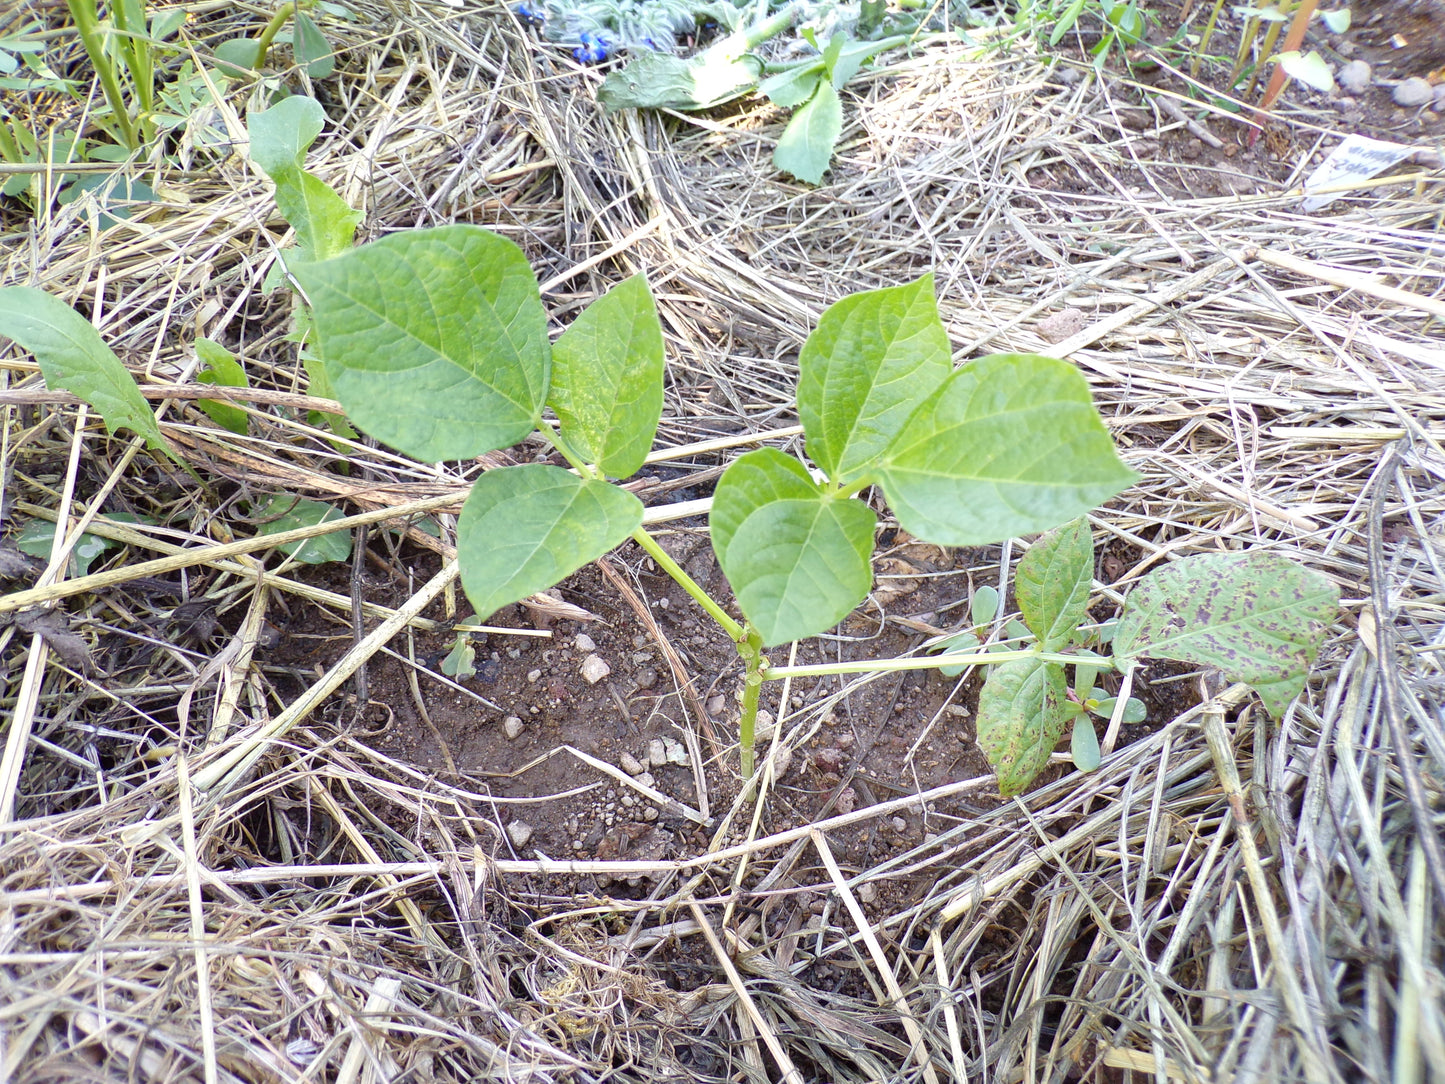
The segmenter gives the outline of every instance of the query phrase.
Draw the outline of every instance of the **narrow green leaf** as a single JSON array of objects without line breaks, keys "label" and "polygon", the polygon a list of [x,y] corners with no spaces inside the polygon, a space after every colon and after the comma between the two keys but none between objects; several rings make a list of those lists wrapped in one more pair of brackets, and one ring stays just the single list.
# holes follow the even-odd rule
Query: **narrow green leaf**
[{"label": "narrow green leaf", "polygon": [[656,305],[643,274],[629,278],[592,303],[553,345],[551,390],[548,402],[559,417],[563,434],[589,463],[596,463],[610,477],[627,478],[641,468],[650,449],[662,411],[665,356]]},{"label": "narrow green leaf", "polygon": [[[344,513],[332,505],[283,494],[271,496],[265,506],[258,511],[257,518],[265,521],[259,526],[258,535],[267,535],[280,533],[344,518]],[[302,564],[319,564],[348,560],[352,549],[352,536],[349,530],[340,530],[312,538],[283,544],[277,547],[283,553],[290,555]]]},{"label": "narrow green leaf", "polygon": [[827,308],[804,345],[799,357],[798,410],[807,438],[807,453],[835,483],[848,484],[873,466],[913,413],[952,373],[950,344],[936,308],[933,277],[930,272],[911,284],[851,294]]},{"label": "narrow green leaf", "polygon": [[823,72],[823,63],[819,61],[813,64],[791,68],[764,79],[758,89],[775,104],[784,108],[793,108],[808,100],[815,91]]},{"label": "narrow green leaf", "polygon": [[602,481],[581,478],[551,465],[536,464],[487,470],[475,484],[458,519],[458,550],[463,586],[481,620],[500,609],[547,588],[621,544],[641,523],[643,505],[633,494]]},{"label": "narrow green leaf", "polygon": [[306,151],[322,131],[326,114],[318,101],[301,95],[294,95],[263,111],[248,113],[247,130],[250,142],[249,156],[269,177],[289,168],[303,169]]},{"label": "narrow green leaf", "polygon": [[293,49],[296,61],[305,67],[307,74],[312,78],[325,78],[331,75],[335,67],[335,57],[328,41],[314,21],[304,12],[297,10],[294,15]]},{"label": "narrow green leaf", "polygon": [[150,447],[175,457],[159,428],[151,408],[140,393],[133,377],[91,324],[72,307],[45,292],[30,287],[15,286],[0,288],[0,336],[11,338],[35,357],[49,389],[71,391],[100,413],[111,433],[127,427],[143,437]]},{"label": "narrow green leaf", "polygon": [[1097,769],[1101,762],[1101,751],[1097,735],[1091,717],[1086,713],[1080,713],[1074,716],[1071,740],[1071,757],[1076,767],[1083,772],[1091,772]]},{"label": "narrow green leaf", "polygon": [[322,129],[326,117],[319,103],[303,96],[290,96],[268,110],[247,115],[251,159],[275,182],[277,207],[296,230],[303,260],[325,260],[349,251],[361,214],[347,205],[333,190],[303,168],[306,151]]},{"label": "narrow green leaf", "polygon": [[1119,460],[1082,375],[1068,362],[1036,355],[1005,354],[982,358],[957,371],[916,410],[883,456],[880,480],[901,525],[916,537],[942,545],[977,546],[1048,529],[1075,518],[1126,488],[1137,476]]},{"label": "narrow green leaf", "polygon": [[1104,665],[1085,662],[1081,662],[1075,665],[1075,674],[1073,686],[1075,695],[1082,701],[1088,698],[1091,694],[1094,681]]},{"label": "narrow green leaf", "polygon": [[1021,793],[1046,765],[1070,715],[1063,706],[1067,699],[1063,667],[1032,658],[1000,664],[991,671],[978,698],[977,741],[997,774],[1000,794],[1006,798]]},{"label": "narrow green leaf", "polygon": [[820,81],[812,97],[793,114],[778,142],[772,160],[776,167],[809,184],[820,184],[831,160],[837,140],[842,130],[842,106],[837,92],[830,81]]},{"label": "narrow green leaf", "polygon": [[551,364],[545,317],[535,278],[521,250],[513,243],[480,227],[460,225],[397,233],[324,262],[303,265],[294,271],[312,302],[318,349],[332,384],[352,423],[381,440],[425,462],[467,458],[519,442],[536,426],[547,391]]},{"label": "narrow green leaf", "polygon": [[[248,387],[248,380],[243,368],[233,355],[219,344],[204,338],[198,338],[195,345],[198,358],[206,365],[196,376],[196,382],[231,387]],[[248,431],[248,417],[245,411],[230,403],[216,400],[203,399],[197,401],[197,406],[219,425],[244,437]]]},{"label": "narrow green leaf", "polygon": [[1230,680],[1249,684],[1266,697],[1266,708],[1277,715],[1299,691],[1328,629],[1339,613],[1339,587],[1327,577],[1271,552],[1251,552],[1242,554],[1205,554],[1182,559],[1150,573],[1128,596],[1114,638],[1115,657],[1125,663],[1146,656],[1220,668]]},{"label": "narrow green leaf", "polygon": [[1047,652],[1058,651],[1070,643],[1087,610],[1094,563],[1091,533],[1086,519],[1081,518],[1048,533],[1035,542],[1019,563],[1015,578],[1015,592],[1025,622]]},{"label": "narrow green leaf", "polygon": [[801,463],[775,449],[761,449],[742,456],[729,467],[716,488],[710,519],[714,550],[747,619],[768,646],[816,635],[836,624],[865,598],[872,582],[870,561],[877,516],[861,501],[837,497],[815,484]]}]

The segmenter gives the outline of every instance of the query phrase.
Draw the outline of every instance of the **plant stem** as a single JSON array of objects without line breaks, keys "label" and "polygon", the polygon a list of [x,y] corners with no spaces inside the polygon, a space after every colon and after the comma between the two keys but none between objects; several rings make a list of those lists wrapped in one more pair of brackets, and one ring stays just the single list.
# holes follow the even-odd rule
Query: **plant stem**
[{"label": "plant stem", "polygon": [[762,644],[760,634],[748,627],[742,640],[736,646],[746,665],[745,681],[739,732],[742,777],[745,783],[752,778],[755,766],[755,730],[762,683],[766,675],[767,660],[762,654]]},{"label": "plant stem", "polygon": [[294,14],[297,5],[293,2],[286,2],[279,7],[266,26],[257,42],[256,58],[252,68],[259,69],[264,61],[267,52],[275,37],[285,24],[286,20]]},{"label": "plant stem", "polygon": [[950,665],[992,665],[1037,658],[1044,662],[1071,665],[1086,661],[1097,662],[1068,654],[1030,650],[953,654],[940,654],[935,656],[881,660],[865,660],[828,664],[774,667],[767,667],[761,675],[765,681],[785,678],[816,677],[847,674],[929,669]]},{"label": "plant stem", "polygon": [[106,56],[104,38],[99,29],[99,17],[95,0],[67,0],[67,5],[89,58],[101,83],[103,92],[121,130],[122,138],[127,150],[137,150],[139,146],[136,131],[128,112],[125,100],[110,59]]},{"label": "plant stem", "polygon": [[631,536],[654,560],[671,577],[723,628],[738,646],[740,653],[749,637],[748,632],[736,621],[664,551],[658,542],[644,530],[639,528]]}]

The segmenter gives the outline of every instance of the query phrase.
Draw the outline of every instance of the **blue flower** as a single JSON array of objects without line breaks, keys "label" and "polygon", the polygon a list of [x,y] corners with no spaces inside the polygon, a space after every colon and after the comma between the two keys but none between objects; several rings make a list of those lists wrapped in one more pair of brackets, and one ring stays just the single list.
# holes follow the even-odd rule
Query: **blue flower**
[{"label": "blue flower", "polygon": [[516,4],[515,10],[517,17],[526,25],[540,25],[545,22],[545,14],[533,8],[525,2]]},{"label": "blue flower", "polygon": [[593,31],[583,31],[580,36],[580,45],[573,50],[573,55],[576,60],[582,63],[596,63],[607,59],[612,47],[611,41],[601,34]]}]

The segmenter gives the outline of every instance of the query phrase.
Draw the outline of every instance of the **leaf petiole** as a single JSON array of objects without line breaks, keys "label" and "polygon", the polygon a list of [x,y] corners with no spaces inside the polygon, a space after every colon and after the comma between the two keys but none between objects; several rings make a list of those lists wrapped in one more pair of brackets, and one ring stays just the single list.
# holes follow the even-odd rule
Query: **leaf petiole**
[{"label": "leaf petiole", "polygon": [[631,536],[667,574],[675,580],[727,633],[736,644],[742,645],[748,642],[747,631],[735,620],[665,552],[657,541],[643,529],[639,528]]},{"label": "leaf petiole", "polygon": [[1080,662],[1078,655],[1031,650],[1015,650],[994,652],[945,654],[923,658],[905,658],[886,660],[864,660],[827,664],[795,666],[770,667],[763,674],[764,680],[892,671],[932,669],[944,666],[993,665],[1036,658],[1042,662],[1070,665]]}]

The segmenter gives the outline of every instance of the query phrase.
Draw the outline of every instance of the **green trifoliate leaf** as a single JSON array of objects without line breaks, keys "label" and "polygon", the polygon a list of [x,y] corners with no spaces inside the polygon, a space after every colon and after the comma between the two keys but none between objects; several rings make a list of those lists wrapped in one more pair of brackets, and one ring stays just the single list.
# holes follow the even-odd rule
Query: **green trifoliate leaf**
[{"label": "green trifoliate leaf", "polygon": [[842,130],[842,105],[836,89],[830,81],[822,80],[806,103],[797,110],[789,121],[775,149],[773,162],[776,167],[809,184],[820,184],[831,160],[837,140]]},{"label": "green trifoliate leaf", "polygon": [[426,461],[468,458],[519,442],[535,428],[548,389],[550,352],[537,284],[523,253],[514,243],[479,227],[456,225],[396,234],[328,261],[300,266],[295,271],[313,306],[318,349],[335,392],[355,425],[399,450]]},{"label": "green trifoliate leaf", "polygon": [[1124,663],[1146,656],[1220,668],[1230,680],[1248,684],[1260,692],[1270,713],[1277,715],[1300,690],[1329,625],[1339,616],[1339,589],[1331,579],[1271,552],[1252,552],[1243,554],[1208,554],[1186,558],[1152,572],[1128,596],[1112,642],[1115,656]]},{"label": "green trifoliate leaf", "polygon": [[572,324],[553,346],[551,392],[548,400],[561,422],[563,435],[589,463],[597,463],[608,476],[625,479],[640,469],[651,447],[663,405],[664,348],[660,321],[645,277],[640,274],[626,280],[592,303]]},{"label": "green trifoliate leaf", "polygon": [[619,545],[641,524],[643,504],[629,492],[595,479],[583,479],[554,466],[535,464],[489,470],[475,483],[458,520],[458,555],[464,588],[480,619],[550,586]]},{"label": "green trifoliate leaf", "polygon": [[1064,706],[1067,698],[1063,667],[1032,658],[1002,664],[991,671],[978,700],[977,741],[997,775],[1000,793],[1005,798],[1021,793],[1047,764],[1054,747],[1058,744],[1070,715]]},{"label": "green trifoliate leaf", "polygon": [[769,646],[815,635],[835,625],[866,597],[872,579],[870,562],[876,516],[862,501],[836,497],[815,483],[800,462],[775,449],[761,449],[742,456],[729,467],[716,488],[710,519],[714,551],[747,619]]},{"label": "green trifoliate leaf", "polygon": [[1091,533],[1086,519],[1082,518],[1046,534],[1034,543],[1019,563],[1015,579],[1015,592],[1025,622],[1047,652],[1057,651],[1069,644],[1086,613],[1093,572],[1093,551]]},{"label": "green trifoliate leaf", "polygon": [[872,466],[898,434],[910,416],[952,373],[950,345],[935,305],[932,273],[906,285],[853,294],[828,307],[806,342],[799,356],[798,411],[806,434],[808,455],[837,483],[850,483]]},{"label": "green trifoliate leaf", "polygon": [[20,286],[0,288],[0,337],[9,337],[34,356],[49,389],[71,391],[100,413],[111,433],[126,427],[143,437],[150,447],[174,456],[133,377],[91,324],[72,307],[41,290]]},{"label": "green trifoliate leaf", "polygon": [[1080,515],[1126,488],[1137,476],[1119,460],[1081,374],[1069,363],[1039,355],[990,355],[957,371],[916,410],[883,457],[879,478],[901,525],[916,537],[942,545],[984,545],[1054,527]]},{"label": "green trifoliate leaf", "polygon": [[[196,376],[197,382],[228,387],[248,387],[248,380],[243,368],[233,355],[218,343],[204,338],[198,338],[195,345],[198,357],[205,366]],[[245,411],[227,402],[215,400],[202,399],[197,401],[197,406],[219,425],[244,437],[248,431],[248,417]]]},{"label": "green trifoliate leaf", "polygon": [[[344,518],[342,511],[333,506],[317,501],[301,499],[286,495],[274,495],[258,513],[258,518],[265,520],[258,530],[259,535],[276,534]],[[350,531],[340,530],[312,538],[280,545],[278,549],[304,564],[319,564],[346,560],[351,555],[352,539]]]}]

